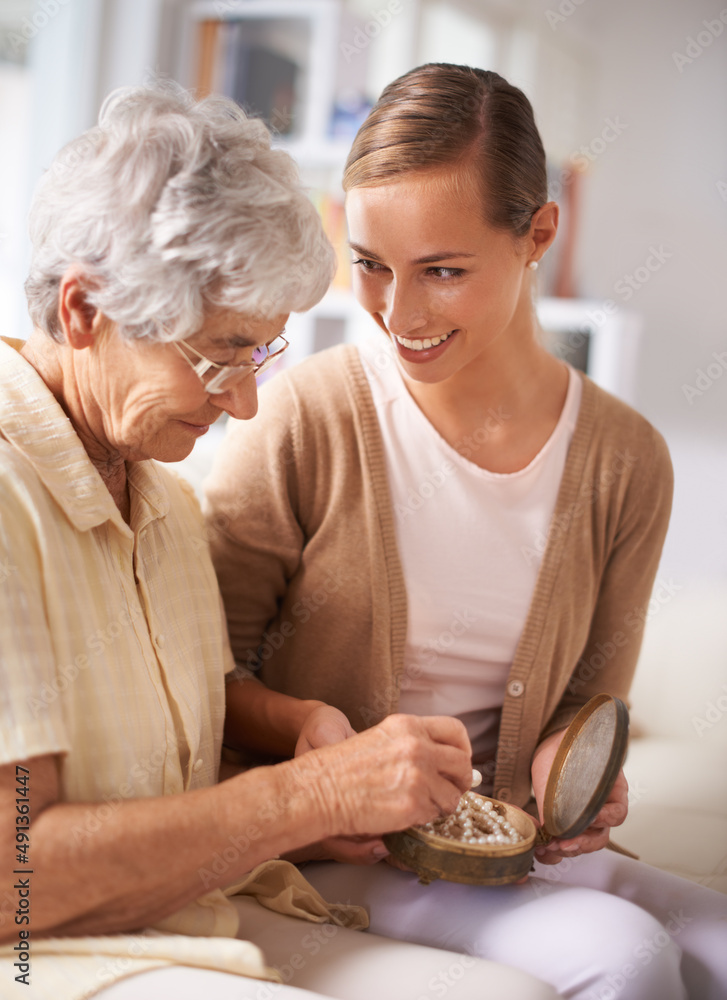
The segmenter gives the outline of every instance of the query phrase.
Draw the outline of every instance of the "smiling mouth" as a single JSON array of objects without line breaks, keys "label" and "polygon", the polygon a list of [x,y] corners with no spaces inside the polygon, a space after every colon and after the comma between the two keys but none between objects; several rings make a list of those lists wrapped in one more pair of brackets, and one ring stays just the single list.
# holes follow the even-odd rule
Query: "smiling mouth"
[{"label": "smiling mouth", "polygon": [[407,338],[395,335],[395,340],[402,346],[410,350],[417,351],[427,350],[438,346],[448,340],[457,331],[453,330],[448,333],[431,338],[427,338],[416,340],[411,340]]}]

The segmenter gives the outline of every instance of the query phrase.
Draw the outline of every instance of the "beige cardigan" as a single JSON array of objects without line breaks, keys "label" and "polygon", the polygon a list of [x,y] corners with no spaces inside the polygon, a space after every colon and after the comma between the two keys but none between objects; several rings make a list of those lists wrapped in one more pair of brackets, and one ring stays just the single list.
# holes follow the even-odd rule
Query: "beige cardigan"
[{"label": "beige cardigan", "polygon": [[[321,699],[342,709],[359,731],[397,710],[407,624],[407,597],[399,559],[382,440],[367,379],[355,347],[343,346],[318,354],[289,372],[277,376],[261,391],[259,415],[252,422],[232,421],[208,483],[206,512],[212,553],[226,608],[233,651],[239,665],[253,667],[262,662],[261,678],[269,687],[298,697]],[[530,609],[509,675],[502,712],[497,757],[489,772],[497,798],[524,805],[531,793],[530,764],[536,746],[549,733],[568,724],[587,699],[601,690],[626,699],[639,651],[647,608],[669,519],[673,484],[671,464],[664,440],[644,418],[584,377],[582,400]],[[535,553],[524,550],[513,558],[530,558]]]}]

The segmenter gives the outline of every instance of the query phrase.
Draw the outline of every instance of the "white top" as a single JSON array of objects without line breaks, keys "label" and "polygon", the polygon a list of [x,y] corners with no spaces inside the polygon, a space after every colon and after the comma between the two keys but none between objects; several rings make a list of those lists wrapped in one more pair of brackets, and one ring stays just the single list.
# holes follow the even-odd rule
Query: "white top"
[{"label": "white top", "polygon": [[379,419],[394,510],[398,547],[408,598],[408,626],[399,711],[421,715],[445,714],[459,717],[467,727],[476,761],[493,759],[507,679],[528,612],[580,404],[583,383],[571,365],[566,401],[555,430],[538,454],[525,468],[507,475],[482,469],[471,460],[491,432],[508,417],[493,409],[483,427],[461,443],[457,451],[441,437],[411,397],[402,378],[392,346],[380,336],[359,346]]}]

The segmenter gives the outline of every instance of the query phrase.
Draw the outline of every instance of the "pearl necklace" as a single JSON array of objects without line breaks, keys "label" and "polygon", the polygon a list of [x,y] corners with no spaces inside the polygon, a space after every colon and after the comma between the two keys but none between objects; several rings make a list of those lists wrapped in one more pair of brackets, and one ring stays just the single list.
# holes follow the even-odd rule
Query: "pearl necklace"
[{"label": "pearl necklace", "polygon": [[[430,833],[464,843],[481,845],[498,844],[516,844],[525,839],[506,819],[503,806],[481,797],[469,791],[463,795],[454,813],[436,819],[420,828]],[[476,787],[483,781],[479,771],[472,769],[472,787]]]},{"label": "pearl necklace", "polygon": [[525,838],[505,818],[503,807],[467,791],[462,797],[455,812],[445,817],[438,818],[422,827],[426,831],[443,837],[469,844],[517,844]]}]

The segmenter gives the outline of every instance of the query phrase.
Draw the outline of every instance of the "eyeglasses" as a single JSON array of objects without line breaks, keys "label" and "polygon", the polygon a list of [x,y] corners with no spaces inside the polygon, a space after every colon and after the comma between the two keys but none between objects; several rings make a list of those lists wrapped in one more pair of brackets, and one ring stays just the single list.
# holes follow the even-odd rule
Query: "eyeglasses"
[{"label": "eyeglasses", "polygon": [[[222,365],[208,359],[185,341],[172,341],[173,345],[189,364],[202,383],[207,393],[218,394],[228,391],[231,385],[251,374],[256,376],[270,368],[280,357],[290,344],[282,334],[269,343],[254,348],[252,355],[253,360],[236,365]],[[199,359],[197,363],[184,352],[189,350]]]}]

